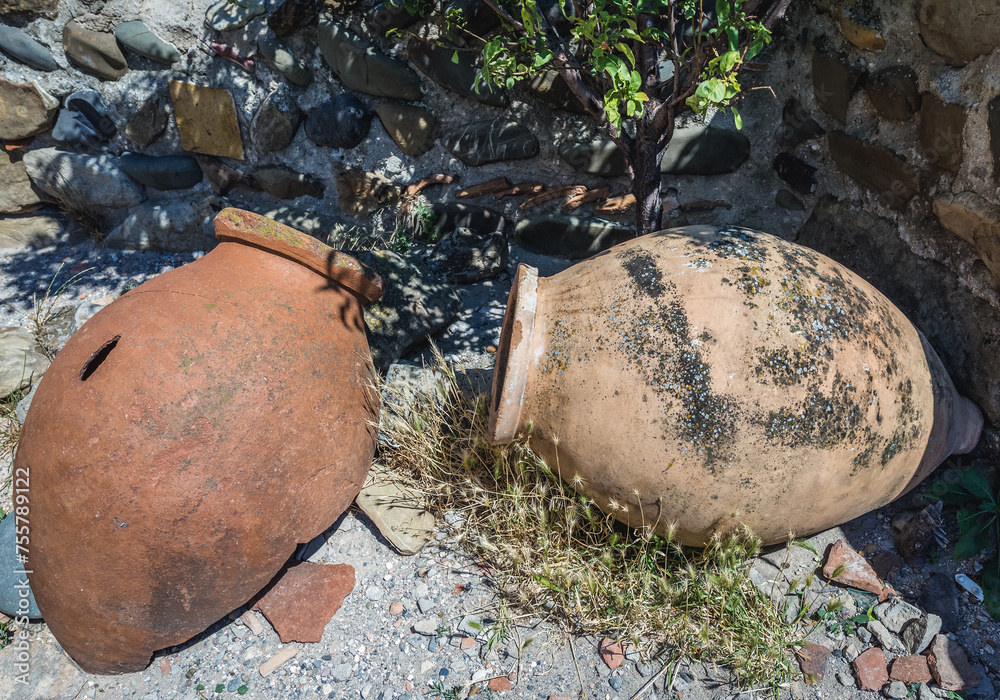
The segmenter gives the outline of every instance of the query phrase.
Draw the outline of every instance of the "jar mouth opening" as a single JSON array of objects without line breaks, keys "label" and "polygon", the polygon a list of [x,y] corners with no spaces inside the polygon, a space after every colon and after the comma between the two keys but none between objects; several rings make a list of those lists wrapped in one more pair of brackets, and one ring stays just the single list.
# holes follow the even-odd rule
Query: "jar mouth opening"
[{"label": "jar mouth opening", "polygon": [[523,404],[530,367],[530,356],[533,339],[537,303],[538,269],[522,264],[518,268],[508,299],[496,357],[489,414],[488,439],[494,444],[505,444],[513,441],[520,426]]},{"label": "jar mouth opening", "polygon": [[221,241],[235,242],[255,247],[295,261],[357,294],[365,305],[373,304],[383,295],[383,282],[380,275],[351,256],[330,247],[313,237],[271,219],[245,210],[229,207],[221,211],[214,220],[216,238]]}]

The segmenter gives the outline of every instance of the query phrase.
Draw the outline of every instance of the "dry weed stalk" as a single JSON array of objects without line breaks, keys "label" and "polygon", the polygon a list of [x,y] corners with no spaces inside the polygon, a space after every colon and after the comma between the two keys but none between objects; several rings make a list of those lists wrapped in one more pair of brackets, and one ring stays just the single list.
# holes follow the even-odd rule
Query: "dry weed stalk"
[{"label": "dry weed stalk", "polygon": [[470,391],[468,379],[438,358],[436,394],[414,398],[405,388],[386,386],[389,408],[383,411],[382,433],[388,438],[375,460],[425,497],[426,505],[439,514],[452,511],[465,519],[452,533],[492,574],[504,598],[524,612],[536,615],[552,614],[572,633],[606,634],[626,640],[649,656],[670,648],[695,659],[722,663],[732,668],[741,687],[779,684],[793,673],[789,651],[796,645],[793,628],[749,581],[748,571],[760,543],[748,530],[714,538],[703,550],[687,548],[650,531],[628,529],[557,477],[530,449],[530,434],[504,447],[487,442],[487,398]]}]

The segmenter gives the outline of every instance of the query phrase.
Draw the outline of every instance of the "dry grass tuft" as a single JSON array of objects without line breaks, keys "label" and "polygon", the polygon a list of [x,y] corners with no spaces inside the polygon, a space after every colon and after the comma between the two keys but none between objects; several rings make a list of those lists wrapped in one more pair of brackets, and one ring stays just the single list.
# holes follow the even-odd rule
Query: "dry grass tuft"
[{"label": "dry grass tuft", "polygon": [[570,632],[608,635],[629,641],[649,657],[669,649],[669,656],[721,663],[733,669],[740,687],[774,687],[790,678],[793,668],[789,652],[796,646],[794,629],[748,580],[749,567],[760,543],[748,530],[716,538],[704,549],[687,548],[647,530],[631,530],[604,513],[590,499],[575,492],[529,449],[530,435],[507,446],[491,446],[487,440],[487,397],[470,392],[462,374],[440,361],[436,369],[440,377],[434,396],[414,399],[406,389],[385,386],[391,408],[383,410],[382,434],[391,446],[381,445],[376,461],[425,496],[427,506],[439,514],[450,511],[462,515],[465,521],[452,532],[464,547],[490,568],[505,601],[526,614],[555,616]]}]

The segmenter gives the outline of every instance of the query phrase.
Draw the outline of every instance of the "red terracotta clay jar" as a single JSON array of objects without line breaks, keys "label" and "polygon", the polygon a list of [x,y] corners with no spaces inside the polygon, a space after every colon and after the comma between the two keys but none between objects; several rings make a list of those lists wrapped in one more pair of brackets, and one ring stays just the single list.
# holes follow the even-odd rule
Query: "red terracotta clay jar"
[{"label": "red terracotta clay jar", "polygon": [[93,317],[70,340],[43,377],[25,421],[14,468],[30,470],[30,582],[43,617],[62,646],[86,672],[123,673],[144,669],[155,650],[183,643],[253,597],[270,581],[298,546],[326,530],[350,504],[364,482],[374,451],[379,398],[371,388],[372,372],[362,309],[381,295],[381,280],[354,260],[294,230],[248,212],[226,208],[214,221],[220,244],[200,260],[161,275],[132,290]]},{"label": "red terracotta clay jar", "polygon": [[883,505],[911,489],[950,454],[968,452],[977,442],[983,419],[975,405],[959,396],[934,351],[900,311],[860,277],[820,254],[761,232],[686,226],[635,239],[541,280],[534,269],[520,266],[509,300],[496,362],[490,420],[491,440],[503,443],[530,429],[530,444],[562,477],[620,520],[634,526],[649,525],[662,535],[674,524],[676,539],[685,544],[702,545],[715,533],[746,524],[767,544],[829,528]]}]

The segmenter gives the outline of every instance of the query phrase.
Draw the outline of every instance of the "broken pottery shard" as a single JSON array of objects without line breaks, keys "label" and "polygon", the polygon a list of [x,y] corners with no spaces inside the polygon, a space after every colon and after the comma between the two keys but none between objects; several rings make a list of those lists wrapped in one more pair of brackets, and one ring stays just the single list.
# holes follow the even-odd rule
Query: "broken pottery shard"
[{"label": "broken pottery shard", "polygon": [[390,474],[378,469],[373,465],[366,483],[356,499],[357,504],[366,515],[370,518],[385,538],[401,553],[409,555],[418,553],[425,544],[434,538],[435,517],[423,505],[419,494],[394,480]]},{"label": "broken pottery shard", "polygon": [[320,642],[326,625],[341,606],[345,597],[353,590],[355,583],[355,572],[353,567],[347,564],[320,564],[308,562],[301,562],[286,570],[274,585],[257,603],[255,608],[264,614],[278,633],[283,643],[294,641],[303,642]]},{"label": "broken pottery shard", "polygon": [[878,578],[874,570],[864,558],[852,548],[844,539],[840,539],[832,545],[823,569],[824,576],[843,585],[871,592],[879,596],[879,600],[884,600],[890,592],[895,593],[890,587],[884,585]]}]

